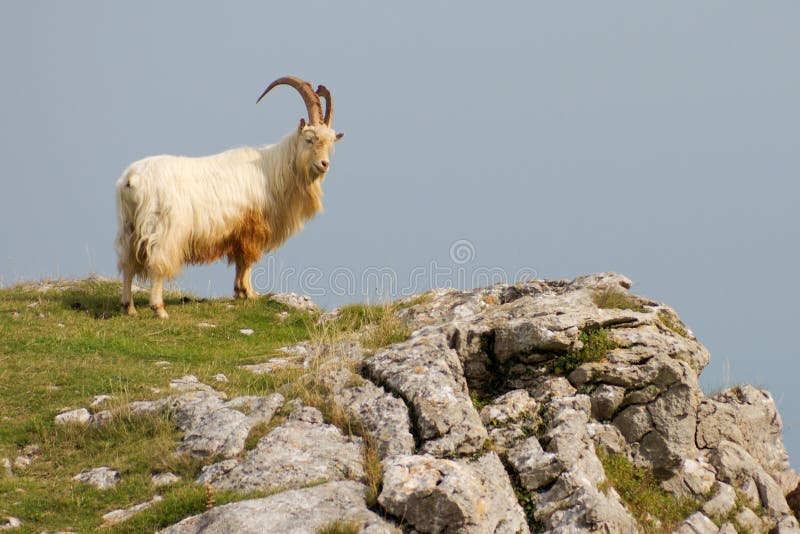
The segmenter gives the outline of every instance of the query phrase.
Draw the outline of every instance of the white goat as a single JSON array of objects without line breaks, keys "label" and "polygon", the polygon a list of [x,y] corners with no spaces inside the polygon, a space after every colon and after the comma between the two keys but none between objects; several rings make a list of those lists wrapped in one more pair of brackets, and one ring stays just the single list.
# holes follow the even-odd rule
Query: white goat
[{"label": "white goat", "polygon": [[[315,91],[309,83],[287,75],[274,81],[259,97],[258,102],[274,87],[283,84],[296,88],[304,100],[309,118],[308,125],[302,118],[297,129],[275,145],[237,148],[208,157],[184,157],[164,155],[145,158],[130,165],[117,182],[116,191],[119,227],[116,243],[119,269],[123,275],[122,312],[129,315],[136,315],[132,294],[132,283],[135,276],[151,280],[150,307],[159,318],[168,318],[163,301],[163,281],[178,276],[183,264],[212,262],[224,256],[236,267],[234,290],[236,298],[257,298],[251,283],[251,267],[263,253],[277,248],[321,209],[321,184],[329,168],[329,159],[334,143],[344,136],[331,128],[333,104],[329,91],[322,85]],[[320,96],[325,99],[325,112],[323,117]]]}]

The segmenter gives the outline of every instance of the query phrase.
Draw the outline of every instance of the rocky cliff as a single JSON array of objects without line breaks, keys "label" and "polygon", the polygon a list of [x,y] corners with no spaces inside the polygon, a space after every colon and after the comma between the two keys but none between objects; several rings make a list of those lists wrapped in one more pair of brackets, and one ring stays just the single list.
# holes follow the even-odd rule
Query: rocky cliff
[{"label": "rocky cliff", "polygon": [[[300,345],[286,349],[288,355],[252,369],[264,373],[281,366],[297,367],[300,378],[321,385],[318,407],[280,394],[224,400],[214,389],[189,378],[175,382],[175,394],[159,401],[133,403],[132,410],[172,409],[184,435],[178,449],[181,453],[220,460],[205,467],[198,480],[210,490],[262,491],[268,496],[215,507],[165,529],[169,533],[218,532],[530,532],[683,533],[798,532],[798,474],[791,469],[781,436],[781,420],[770,393],[742,384],[707,397],[698,386],[698,377],[709,361],[709,354],[671,307],[630,293],[631,280],[615,274],[598,274],[567,281],[534,281],[467,291],[439,290],[409,300],[397,314],[413,331],[407,340],[375,350],[365,350],[357,340],[337,340],[326,346]],[[247,452],[244,443],[252,427],[274,419],[272,428]]]}]

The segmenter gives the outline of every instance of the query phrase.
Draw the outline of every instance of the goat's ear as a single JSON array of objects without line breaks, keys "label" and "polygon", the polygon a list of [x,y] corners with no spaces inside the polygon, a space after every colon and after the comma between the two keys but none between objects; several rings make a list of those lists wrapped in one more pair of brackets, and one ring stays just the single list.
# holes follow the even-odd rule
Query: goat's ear
[{"label": "goat's ear", "polygon": [[344,137],[344,133],[342,132],[338,133],[336,135],[335,141],[338,141]]},{"label": "goat's ear", "polygon": [[301,117],[298,128],[298,132],[302,132],[306,125],[305,119]]}]

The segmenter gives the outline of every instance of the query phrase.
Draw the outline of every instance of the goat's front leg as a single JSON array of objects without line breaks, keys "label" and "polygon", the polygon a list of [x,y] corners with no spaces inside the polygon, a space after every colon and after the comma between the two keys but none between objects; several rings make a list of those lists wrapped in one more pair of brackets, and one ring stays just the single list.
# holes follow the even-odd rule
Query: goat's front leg
[{"label": "goat's front leg", "polygon": [[252,263],[238,262],[236,264],[236,274],[234,286],[234,290],[235,298],[240,299],[255,299],[259,296],[252,286],[251,279]]},{"label": "goat's front leg", "polygon": [[150,298],[150,306],[156,316],[162,319],[168,319],[169,316],[165,310],[163,300],[163,287],[164,275],[151,275],[152,280]]}]

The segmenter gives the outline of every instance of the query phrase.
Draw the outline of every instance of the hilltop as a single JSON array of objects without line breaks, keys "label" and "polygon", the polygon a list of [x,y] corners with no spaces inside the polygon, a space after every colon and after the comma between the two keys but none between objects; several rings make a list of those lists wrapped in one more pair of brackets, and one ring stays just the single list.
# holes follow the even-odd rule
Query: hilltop
[{"label": "hilltop", "polygon": [[0,517],[0,523],[27,532],[66,530],[116,532],[278,532],[293,528],[303,532],[678,532],[682,533],[799,532],[800,476],[791,469],[781,436],[781,420],[770,393],[744,384],[705,396],[697,382],[711,356],[670,306],[631,293],[631,280],[609,272],[571,280],[537,281],[462,291],[444,288],[380,306],[354,305],[324,313],[306,300],[279,295],[248,302],[169,294],[170,321],[118,315],[119,282],[104,280],[38,282],[0,290]]}]

